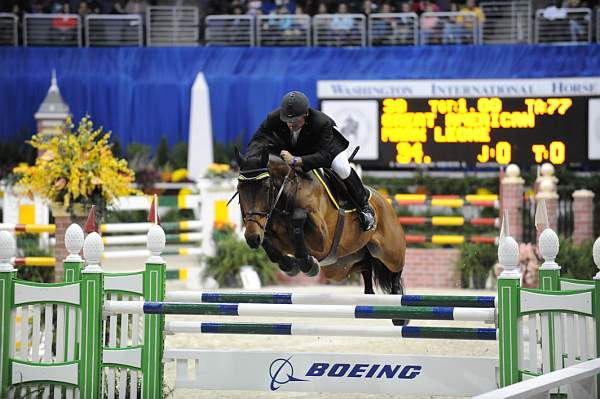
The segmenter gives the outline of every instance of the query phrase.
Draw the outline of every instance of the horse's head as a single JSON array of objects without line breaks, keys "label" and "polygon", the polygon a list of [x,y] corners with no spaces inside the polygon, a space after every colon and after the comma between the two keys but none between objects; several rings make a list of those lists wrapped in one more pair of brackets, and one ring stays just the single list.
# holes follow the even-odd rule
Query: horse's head
[{"label": "horse's head", "polygon": [[265,153],[259,158],[247,158],[236,151],[236,156],[240,169],[238,180],[238,187],[240,206],[242,213],[245,230],[245,238],[248,245],[252,248],[258,248],[262,242],[268,220],[272,211],[275,206],[275,189],[273,184],[273,180],[269,172],[268,166],[269,154]]}]

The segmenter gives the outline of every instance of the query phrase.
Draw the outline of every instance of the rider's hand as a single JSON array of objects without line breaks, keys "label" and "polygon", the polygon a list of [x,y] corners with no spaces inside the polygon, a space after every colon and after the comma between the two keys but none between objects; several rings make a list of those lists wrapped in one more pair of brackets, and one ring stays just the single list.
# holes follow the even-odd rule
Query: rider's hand
[{"label": "rider's hand", "polygon": [[284,150],[282,150],[280,154],[281,158],[289,165],[292,165],[293,159],[294,158],[288,151]]}]

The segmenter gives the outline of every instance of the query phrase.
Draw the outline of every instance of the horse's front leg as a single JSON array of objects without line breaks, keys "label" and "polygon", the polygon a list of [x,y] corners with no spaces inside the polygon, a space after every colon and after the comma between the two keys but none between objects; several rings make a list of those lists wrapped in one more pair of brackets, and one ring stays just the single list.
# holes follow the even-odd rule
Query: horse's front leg
[{"label": "horse's front leg", "polygon": [[283,255],[279,249],[275,247],[272,242],[269,238],[265,237],[263,240],[262,245],[268,257],[273,263],[277,263],[280,269],[288,275],[290,276],[294,276],[298,274],[300,269],[297,261],[292,257]]},{"label": "horse's front leg", "polygon": [[294,210],[292,217],[292,239],[294,246],[296,259],[299,261],[299,266],[300,270],[309,276],[316,276],[319,272],[319,265],[317,260],[312,256],[310,256],[305,240],[304,229],[308,215],[306,211],[300,207]]}]

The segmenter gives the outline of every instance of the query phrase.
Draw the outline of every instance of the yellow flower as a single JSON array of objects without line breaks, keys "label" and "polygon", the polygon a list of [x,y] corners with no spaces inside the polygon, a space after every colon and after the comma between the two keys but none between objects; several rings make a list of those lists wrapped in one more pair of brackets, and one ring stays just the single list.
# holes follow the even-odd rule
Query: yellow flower
[{"label": "yellow flower", "polygon": [[116,159],[112,153],[109,142],[110,132],[104,133],[101,128],[94,130],[93,121],[87,116],[80,121],[76,131],[70,119],[65,122],[61,134],[49,138],[45,135],[35,134],[29,143],[43,155],[38,157],[34,165],[19,165],[13,171],[21,176],[17,183],[17,189],[29,196],[37,195],[47,200],[55,202],[62,202],[67,208],[72,200],[76,202],[91,198],[94,194],[99,192],[103,199],[110,204],[117,197],[139,193],[130,187],[134,180],[134,173],[129,169],[126,161]]},{"label": "yellow flower", "polygon": [[187,169],[183,168],[173,171],[171,177],[171,179],[173,182],[177,182],[183,180],[187,178],[188,173]]}]

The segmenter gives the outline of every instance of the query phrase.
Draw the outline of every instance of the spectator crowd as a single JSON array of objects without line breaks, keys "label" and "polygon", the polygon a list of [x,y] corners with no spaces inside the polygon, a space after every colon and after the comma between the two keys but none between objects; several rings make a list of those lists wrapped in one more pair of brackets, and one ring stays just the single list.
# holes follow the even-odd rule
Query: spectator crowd
[{"label": "spectator crowd", "polygon": [[[477,33],[473,28],[481,25],[485,18],[478,4],[478,0],[276,0],[1,0],[0,12],[14,13],[20,16],[25,13],[79,14],[82,18],[89,14],[139,14],[143,16],[148,6],[162,5],[169,6],[192,6],[198,8],[201,22],[207,15],[244,15],[255,16],[266,15],[274,17],[268,23],[270,27],[275,25],[282,34],[292,37],[302,36],[309,27],[288,16],[330,14],[332,16],[327,29],[339,35],[352,32],[356,22],[350,14],[361,14],[367,17],[374,14],[403,13],[414,13],[419,16],[426,12],[470,12],[469,18],[463,15],[438,16],[429,14],[419,20],[419,28],[420,42],[424,44],[456,44],[474,42],[472,36]],[[373,44],[410,44],[413,36],[410,28],[411,22],[402,16],[388,17],[382,16],[375,19],[371,28]],[[596,8],[598,0],[532,0],[533,9],[543,9],[543,16],[549,21],[567,17],[564,9],[581,7]],[[585,32],[580,22],[566,20],[565,29],[569,31],[574,42]]]}]

